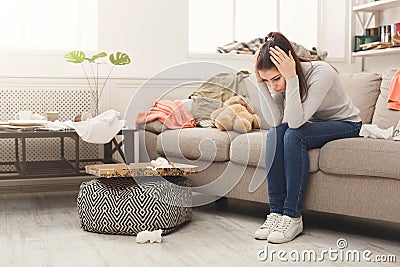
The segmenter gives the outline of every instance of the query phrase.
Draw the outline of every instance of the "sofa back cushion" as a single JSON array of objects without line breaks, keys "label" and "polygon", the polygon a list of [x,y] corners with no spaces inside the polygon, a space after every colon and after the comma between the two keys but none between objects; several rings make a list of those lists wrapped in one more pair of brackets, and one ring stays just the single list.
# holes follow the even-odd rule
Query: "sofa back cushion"
[{"label": "sofa back cushion", "polygon": [[379,88],[382,80],[381,75],[374,73],[359,73],[355,74],[340,74],[339,77],[341,81],[344,86],[346,92],[351,99],[353,103],[360,111],[360,116],[364,124],[368,124],[371,123],[374,112],[377,99],[380,92]]},{"label": "sofa back cushion", "polygon": [[258,115],[260,119],[260,129],[265,130],[267,130],[271,128],[267,122],[263,114],[262,110],[262,106],[267,106],[267,105],[264,99],[260,94],[255,75],[253,74],[251,75],[245,79],[245,82],[247,90],[248,95],[247,96],[254,113]]},{"label": "sofa back cushion", "polygon": [[390,82],[395,73],[398,69],[391,69],[383,73],[382,78],[382,83],[380,87],[380,93],[377,102],[375,110],[372,121],[372,123],[378,125],[378,127],[382,129],[386,129],[392,126],[396,126],[400,118],[400,111],[392,110],[387,107],[387,103],[389,91]]}]

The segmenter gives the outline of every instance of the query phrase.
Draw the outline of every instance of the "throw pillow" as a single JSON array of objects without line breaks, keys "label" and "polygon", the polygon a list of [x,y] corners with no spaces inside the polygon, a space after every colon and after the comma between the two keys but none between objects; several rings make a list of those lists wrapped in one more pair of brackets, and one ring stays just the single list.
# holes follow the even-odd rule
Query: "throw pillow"
[{"label": "throw pillow", "polygon": [[377,99],[380,92],[379,88],[382,80],[381,75],[374,73],[358,73],[356,74],[340,74],[339,76],[340,80],[344,86],[346,92],[351,99],[353,103],[360,111],[360,116],[364,124],[371,124],[372,118],[374,112]]},{"label": "throw pillow", "polygon": [[389,91],[390,82],[395,73],[398,69],[391,69],[382,74],[382,81],[380,89],[380,94],[377,101],[375,110],[372,121],[372,124],[376,124],[380,128],[384,129],[388,128],[392,126],[396,126],[400,118],[400,111],[392,110],[387,107],[387,103]]},{"label": "throw pillow", "polygon": [[253,108],[255,114],[258,115],[260,123],[260,129],[266,130],[270,129],[270,127],[263,115],[263,112],[261,107],[268,105],[264,102],[264,98],[259,96],[259,89],[257,85],[256,78],[254,74],[253,74],[246,78],[245,80],[248,96],[250,106]]},{"label": "throw pillow", "polygon": [[146,131],[152,132],[158,134],[168,129],[163,123],[158,120],[154,120],[154,121],[146,123],[145,123],[138,125],[139,130],[140,129],[144,129]]},{"label": "throw pillow", "polygon": [[244,82],[244,78],[248,77],[248,73],[240,72],[238,73],[220,73],[212,77],[205,82],[195,91],[191,94],[189,98],[193,100],[192,107],[191,111],[196,121],[207,119],[211,119],[210,118],[211,113],[217,109],[222,107],[224,102],[233,96],[238,95],[247,96],[246,86]]}]

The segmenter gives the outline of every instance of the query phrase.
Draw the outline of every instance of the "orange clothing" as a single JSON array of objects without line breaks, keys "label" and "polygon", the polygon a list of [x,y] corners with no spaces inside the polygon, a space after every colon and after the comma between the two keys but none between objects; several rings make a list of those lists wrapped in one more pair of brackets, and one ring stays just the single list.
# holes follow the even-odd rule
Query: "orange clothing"
[{"label": "orange clothing", "polygon": [[136,118],[136,124],[141,124],[153,121],[158,119],[166,126],[170,129],[189,128],[196,126],[194,118],[189,109],[185,106],[178,100],[174,101],[168,100],[155,100],[152,105],[149,112],[139,112]]},{"label": "orange clothing", "polygon": [[394,75],[392,79],[391,80],[389,90],[388,99],[387,103],[388,102],[387,106],[389,109],[400,110],[400,68]]}]

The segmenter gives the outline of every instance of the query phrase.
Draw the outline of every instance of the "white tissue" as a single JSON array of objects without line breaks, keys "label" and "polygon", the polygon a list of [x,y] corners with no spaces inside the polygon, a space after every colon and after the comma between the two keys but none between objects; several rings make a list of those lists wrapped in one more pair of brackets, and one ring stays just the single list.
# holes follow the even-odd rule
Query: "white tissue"
[{"label": "white tissue", "polygon": [[41,129],[45,129],[51,131],[58,131],[70,129],[70,127],[62,122],[61,122],[58,120],[57,120],[53,122],[52,121],[48,121],[44,127]]},{"label": "white tissue", "polygon": [[377,125],[373,124],[363,124],[361,128],[360,133],[359,135],[362,136],[370,138],[385,139],[390,139],[392,136],[394,126],[393,128],[393,126],[387,129],[380,129]]},{"label": "white tissue", "polygon": [[136,238],[136,242],[139,243],[145,243],[149,241],[150,243],[154,243],[155,242],[160,243],[162,240],[162,235],[161,237],[162,231],[160,228],[159,230],[149,231],[142,231],[137,234]]},{"label": "white tissue", "polygon": [[122,128],[124,124],[124,121],[118,119],[120,112],[110,109],[93,118],[83,121],[76,122],[68,121],[64,122],[64,124],[71,128],[75,129],[76,132],[85,142],[99,144],[105,144],[111,141],[115,136]]},{"label": "white tissue", "polygon": [[151,160],[151,164],[153,167],[153,169],[160,168],[169,168],[173,167],[165,158],[159,157],[155,160]]}]

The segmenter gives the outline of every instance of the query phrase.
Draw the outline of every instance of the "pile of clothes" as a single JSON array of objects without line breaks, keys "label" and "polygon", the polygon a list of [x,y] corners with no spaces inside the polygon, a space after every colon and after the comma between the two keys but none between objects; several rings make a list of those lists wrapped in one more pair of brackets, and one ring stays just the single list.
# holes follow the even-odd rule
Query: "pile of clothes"
[{"label": "pile of clothes", "polygon": [[[217,48],[217,52],[221,53],[240,54],[255,54],[259,47],[261,47],[264,42],[264,38],[257,38],[247,42],[242,42],[234,41],[228,44],[218,47]],[[325,60],[328,54],[327,51],[322,51],[314,47],[310,51],[302,45],[298,44],[294,42],[290,42],[296,53],[299,57],[312,60]]]}]

